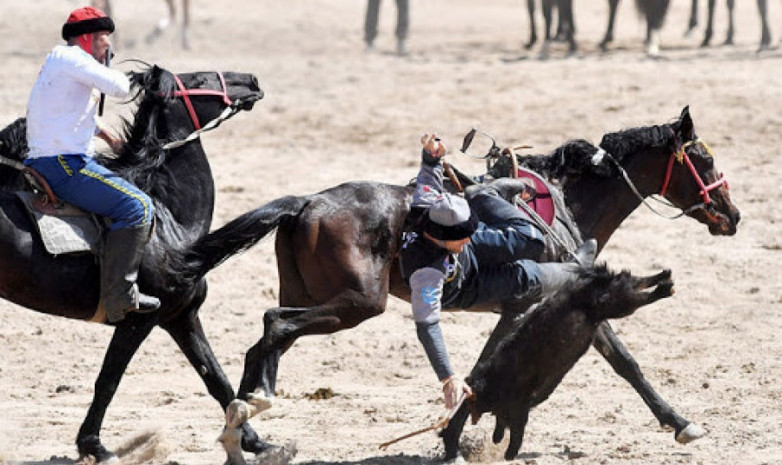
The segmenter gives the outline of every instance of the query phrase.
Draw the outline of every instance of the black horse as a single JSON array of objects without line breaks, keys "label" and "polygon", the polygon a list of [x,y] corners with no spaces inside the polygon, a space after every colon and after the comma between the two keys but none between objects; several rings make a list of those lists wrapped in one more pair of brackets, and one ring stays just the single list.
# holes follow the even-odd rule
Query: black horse
[{"label": "black horse", "polygon": [[[166,258],[170,250],[184,247],[209,231],[213,212],[215,189],[209,164],[200,141],[196,139],[169,150],[163,150],[163,144],[182,139],[212,121],[217,124],[240,110],[248,110],[264,95],[252,74],[207,72],[174,74],[155,66],[143,72],[129,73],[137,107],[133,122],[125,121],[125,145],[116,158],[101,157],[102,162],[149,194],[155,203],[157,228],[147,247],[139,275],[141,292],[161,298],[161,310],[153,314],[133,313],[117,324],[97,380],[92,403],[78,433],[76,442],[80,456],[93,456],[98,463],[113,459],[115,455],[103,446],[99,435],[107,408],[132,357],[154,327],[158,324],[171,335],[203,380],[210,394],[225,408],[235,397],[233,389],[214,356],[204,333],[197,313],[206,296],[207,286],[204,279],[189,282],[186,287],[172,280]],[[28,214],[12,191],[26,188],[19,171],[0,165],[0,297],[38,312],[85,320],[93,319],[99,299],[99,270],[96,258],[92,254],[51,256],[45,249]],[[25,121],[21,119],[0,132],[0,155],[19,161],[26,152]],[[260,452],[268,447],[247,424],[243,431],[249,435],[242,445],[246,451]]]},{"label": "black horse", "polygon": [[[771,33],[768,25],[767,12],[767,0],[756,0],[761,21],[761,37],[758,52],[768,50],[771,46]],[[710,45],[713,34],[713,22],[716,0],[708,0],[708,4],[707,25],[701,47],[706,47]],[[734,45],[734,18],[733,13],[735,4],[735,0],[726,0],[728,11],[728,28],[726,34],[725,45]],[[686,33],[688,36],[698,24],[698,6],[699,0],[692,0],[691,12]]]},{"label": "black horse", "polygon": [[[245,214],[198,240],[172,265],[180,269],[180,279],[198,279],[225,259],[244,250],[275,230],[280,287],[279,306],[264,313],[264,336],[247,353],[238,397],[253,402],[274,396],[278,364],[282,355],[300,336],[331,333],[354,326],[384,311],[389,293],[409,301],[409,291],[400,274],[397,260],[404,220],[409,210],[412,188],[371,182],[349,182],[313,195],[283,197]],[[596,237],[600,250],[620,224],[651,194],[659,193],[685,214],[707,225],[713,235],[734,235],[741,215],[731,202],[726,184],[716,168],[709,149],[697,136],[687,107],[675,123],[639,128],[605,135],[601,143],[602,150],[582,140],[568,143],[547,156],[522,157],[519,161],[559,184],[581,237]],[[673,427],[677,441],[686,443],[703,435],[703,430],[679,415],[650,387],[640,368],[606,322],[598,329],[594,345],[619,375],[625,378],[640,394],[661,424]],[[521,308],[518,302],[497,302],[504,312],[488,346],[499,340]]]}]

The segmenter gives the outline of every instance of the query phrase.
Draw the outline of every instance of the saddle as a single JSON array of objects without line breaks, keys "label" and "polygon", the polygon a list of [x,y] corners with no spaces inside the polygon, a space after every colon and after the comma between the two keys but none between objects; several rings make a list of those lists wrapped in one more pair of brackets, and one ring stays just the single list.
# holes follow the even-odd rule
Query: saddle
[{"label": "saddle", "polygon": [[550,191],[546,183],[540,175],[532,171],[519,167],[517,172],[519,178],[531,179],[534,183],[536,193],[531,199],[526,202],[529,207],[538,214],[547,225],[552,226],[556,215],[556,207]]},{"label": "saddle", "polygon": [[100,217],[56,198],[44,179],[28,166],[24,172],[34,191],[16,191],[15,194],[26,208],[47,251],[53,255],[81,253],[91,253],[100,256],[101,242],[104,226]]}]

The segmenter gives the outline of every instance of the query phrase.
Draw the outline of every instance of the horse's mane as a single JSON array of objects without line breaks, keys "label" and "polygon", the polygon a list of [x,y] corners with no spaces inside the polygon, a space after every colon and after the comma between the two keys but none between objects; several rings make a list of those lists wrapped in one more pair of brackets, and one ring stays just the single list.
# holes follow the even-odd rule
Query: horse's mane
[{"label": "horse's mane", "polygon": [[651,126],[628,129],[612,133],[608,133],[604,135],[601,141],[600,146],[620,163],[629,154],[638,151],[640,147],[651,148],[665,148],[672,152],[676,149],[676,145],[675,132],[671,125],[658,125],[656,126]]},{"label": "horse's mane", "polygon": [[23,161],[26,157],[27,152],[26,125],[26,119],[22,117],[16,120],[0,131],[0,155],[16,161]]},{"label": "horse's mane", "polygon": [[[569,175],[594,175],[600,177],[612,176],[615,172],[612,166],[605,163],[593,163],[593,156],[602,148],[621,164],[623,160],[631,154],[639,152],[643,148],[664,148],[670,151],[674,151],[676,147],[675,133],[671,125],[661,125],[626,129],[621,131],[605,134],[600,143],[599,147],[583,139],[578,139],[569,141],[545,155],[537,155],[517,156],[519,165],[540,174],[550,180],[562,180]],[[495,177],[509,176],[510,170],[510,161],[506,158],[500,158],[496,164],[490,169],[489,174]]]},{"label": "horse's mane", "polygon": [[144,72],[129,72],[131,87],[131,102],[137,102],[137,107],[132,120],[122,119],[124,145],[120,153],[111,155],[101,153],[96,156],[102,164],[131,182],[144,191],[149,192],[153,184],[153,175],[164,161],[166,152],[162,149],[163,142],[157,136],[157,122],[163,107],[160,103],[174,99],[175,82],[171,74],[156,66],[150,66]]}]

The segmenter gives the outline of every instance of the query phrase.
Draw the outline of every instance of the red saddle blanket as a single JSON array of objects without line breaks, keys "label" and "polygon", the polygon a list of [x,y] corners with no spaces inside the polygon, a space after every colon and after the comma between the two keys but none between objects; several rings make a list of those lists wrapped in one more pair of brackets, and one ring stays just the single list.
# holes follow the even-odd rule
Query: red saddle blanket
[{"label": "red saddle blanket", "polygon": [[535,182],[536,193],[535,197],[527,203],[550,227],[553,223],[556,214],[556,208],[550,191],[547,185],[540,175],[522,168],[518,168],[518,177],[531,179]]}]

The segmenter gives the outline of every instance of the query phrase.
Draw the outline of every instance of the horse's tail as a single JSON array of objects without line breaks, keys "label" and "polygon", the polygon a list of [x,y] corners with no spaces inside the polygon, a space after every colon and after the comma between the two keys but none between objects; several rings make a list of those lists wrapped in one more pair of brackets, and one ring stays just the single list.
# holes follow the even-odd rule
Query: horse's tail
[{"label": "horse's tail", "polygon": [[193,284],[227,259],[248,249],[272,232],[285,221],[298,216],[303,209],[309,202],[309,197],[285,196],[272,201],[258,208],[242,214],[222,227],[198,239],[185,249],[178,252],[175,257],[169,257],[168,264],[172,269],[172,273],[182,282]]},{"label": "horse's tail", "polygon": [[667,13],[670,2],[670,0],[635,0],[636,8],[644,17],[647,21],[649,27],[653,30],[659,30],[662,26]]}]

